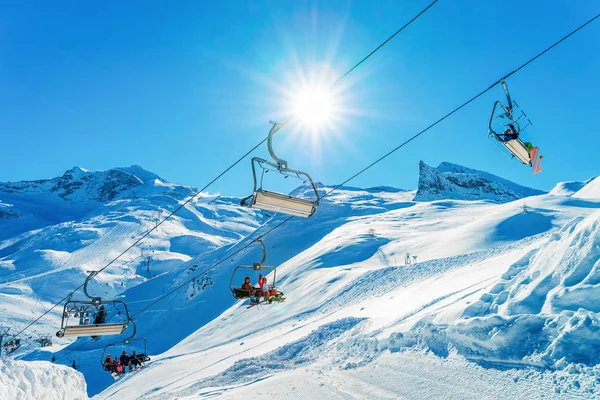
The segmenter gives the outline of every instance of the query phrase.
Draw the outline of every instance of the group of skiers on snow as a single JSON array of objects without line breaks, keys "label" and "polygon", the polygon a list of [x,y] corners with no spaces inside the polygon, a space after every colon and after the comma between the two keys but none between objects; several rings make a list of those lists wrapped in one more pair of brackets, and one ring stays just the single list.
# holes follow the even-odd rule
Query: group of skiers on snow
[{"label": "group of skiers on snow", "polygon": [[242,290],[247,291],[250,295],[250,300],[251,304],[256,304],[260,303],[262,297],[266,300],[270,300],[275,297],[282,295],[275,288],[271,288],[268,282],[266,277],[259,275],[258,281],[256,286],[253,285],[249,276],[245,276],[244,283],[241,287]]},{"label": "group of skiers on snow", "polygon": [[114,360],[109,353],[103,364],[106,371],[108,371],[119,374],[124,374],[126,371],[127,366],[130,372],[134,369],[138,369],[143,367],[143,362],[145,359],[145,354],[137,354],[135,350],[131,355],[128,355],[126,351],[123,351],[121,356],[116,356]]}]

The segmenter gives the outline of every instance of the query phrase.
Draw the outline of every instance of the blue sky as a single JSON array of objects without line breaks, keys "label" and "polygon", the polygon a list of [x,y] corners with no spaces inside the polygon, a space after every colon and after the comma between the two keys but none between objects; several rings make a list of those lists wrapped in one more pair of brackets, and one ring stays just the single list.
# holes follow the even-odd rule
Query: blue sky
[{"label": "blue sky", "polygon": [[[5,0],[0,6],[0,181],[51,178],[74,166],[95,170],[138,164],[174,182],[200,187],[267,135],[270,119],[282,121],[289,113],[289,96],[305,77],[325,80],[340,75],[427,5],[429,1],[157,1],[133,2],[109,1],[22,2]],[[338,183],[434,121],[600,11],[600,5],[593,1],[555,0],[551,2],[517,1],[440,0],[434,7],[338,85],[341,113],[334,124],[312,134],[297,124],[286,127],[275,137],[277,152],[293,166],[308,171],[315,180],[330,184]],[[549,189],[558,181],[586,179],[600,172],[597,154],[600,144],[598,114],[600,83],[600,21],[597,21],[507,81],[512,93],[534,122],[526,137],[542,149],[544,171],[534,177],[526,167],[500,153],[487,139],[487,123],[493,102],[504,96],[498,87],[354,181],[353,186],[386,185],[405,188],[416,188],[419,159],[433,166],[445,160],[490,172],[528,186]],[[210,189],[224,194],[243,195],[251,193],[250,160],[244,161]],[[266,157],[266,146],[254,153]]]}]

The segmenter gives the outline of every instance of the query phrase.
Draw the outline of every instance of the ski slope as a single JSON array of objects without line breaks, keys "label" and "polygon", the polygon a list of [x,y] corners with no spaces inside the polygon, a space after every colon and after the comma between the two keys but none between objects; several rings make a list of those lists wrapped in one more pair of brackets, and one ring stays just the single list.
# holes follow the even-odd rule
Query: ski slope
[{"label": "ski slope", "polygon": [[[38,349],[30,339],[14,355],[29,360],[48,360],[54,356],[66,366],[74,361],[86,380],[88,395],[101,399],[158,398],[245,398],[249,392],[288,398],[561,398],[589,398],[598,395],[598,361],[589,349],[597,347],[598,299],[600,292],[597,282],[600,206],[597,181],[560,183],[548,194],[532,191],[483,172],[445,163],[436,169],[426,167],[418,188],[428,201],[413,201],[416,192],[384,187],[368,188],[342,187],[321,202],[318,213],[311,219],[294,219],[264,237],[268,265],[277,266],[277,287],[285,293],[286,302],[247,309],[245,302],[236,302],[229,291],[230,276],[236,265],[251,265],[262,257],[260,246],[244,244],[277,226],[286,216],[266,215],[238,207],[237,200],[205,194],[151,234],[142,248],[134,248],[130,257],[98,276],[89,291],[126,301],[136,323],[138,337],[146,337],[152,362],[144,369],[115,380],[99,366],[103,348],[132,334],[99,339],[55,340],[54,346]],[[48,222],[43,216],[58,200],[32,202],[32,185],[16,185],[27,193],[0,193],[4,208],[21,217],[0,219],[8,227],[24,216],[27,202],[35,203],[34,222],[1,241],[4,284],[0,284],[2,318],[17,327],[64,294],[67,288],[79,285],[88,268],[98,268],[154,223],[156,207],[167,211],[180,204],[184,189],[165,182],[156,175],[134,166],[121,172],[136,174],[135,196],[130,188],[103,203],[93,200],[98,194],[80,193],[64,209],[83,210],[77,215],[63,214],[60,221]],[[59,309],[34,326],[36,333],[56,331]],[[145,255],[152,254],[153,276],[145,276]],[[448,183],[441,192],[435,184],[440,173]],[[301,186],[294,193],[301,195],[309,189]],[[74,178],[92,173],[85,171],[74,174]],[[53,266],[39,268],[40,260]],[[159,299],[181,285],[182,289]],[[243,282],[243,272],[233,282]],[[320,192],[330,188],[320,184]]]},{"label": "ski slope", "polygon": [[[178,309],[174,299],[152,313],[166,327],[170,318],[178,324],[180,312],[203,325],[168,350],[156,355],[149,367],[113,385],[97,396],[102,399],[119,398],[242,398],[250,392],[289,398],[432,398],[587,398],[599,395],[597,359],[583,359],[576,355],[597,346],[597,312],[591,305],[600,290],[596,283],[600,199],[574,200],[571,196],[541,195],[502,204],[486,201],[443,200],[428,202],[408,202],[404,194],[379,196],[359,190],[345,189],[325,201],[315,219],[290,223],[277,235],[268,238],[269,260],[284,261],[278,269],[279,287],[285,294],[287,302],[248,310],[242,302],[225,301],[226,285],[216,284],[214,293],[201,294],[196,301],[223,311],[206,321],[197,310]],[[591,302],[574,297],[583,310],[539,304],[542,298],[558,296],[564,304],[573,291],[572,271],[583,280],[577,283]],[[418,255],[416,264],[404,266],[404,253]],[[541,284],[551,274],[558,276],[553,286]],[[228,279],[227,272],[215,273],[216,282]],[[252,260],[244,256],[232,259],[230,265]],[[535,293],[535,299],[528,302],[524,293]],[[577,247],[582,237],[588,237],[586,246]],[[518,304],[536,303],[529,308],[518,308]],[[481,377],[473,384],[473,375]]]}]

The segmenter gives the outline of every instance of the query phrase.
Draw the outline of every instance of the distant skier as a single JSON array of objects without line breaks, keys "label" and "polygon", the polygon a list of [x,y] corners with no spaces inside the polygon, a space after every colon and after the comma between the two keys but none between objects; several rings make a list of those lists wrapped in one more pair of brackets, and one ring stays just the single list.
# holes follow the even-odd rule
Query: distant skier
[{"label": "distant skier", "polygon": [[72,368],[76,370],[77,370],[77,367],[76,362],[74,359],[72,363]]}]

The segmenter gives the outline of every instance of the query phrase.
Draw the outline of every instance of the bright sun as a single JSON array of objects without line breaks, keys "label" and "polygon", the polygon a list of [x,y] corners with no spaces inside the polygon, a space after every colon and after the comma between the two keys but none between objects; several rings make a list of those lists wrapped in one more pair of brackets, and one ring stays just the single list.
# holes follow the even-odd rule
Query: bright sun
[{"label": "bright sun", "polygon": [[331,91],[326,89],[314,87],[304,87],[298,91],[292,103],[292,109],[294,116],[300,120],[300,122],[313,128],[322,128],[332,123],[336,113],[335,106],[336,101]]}]

